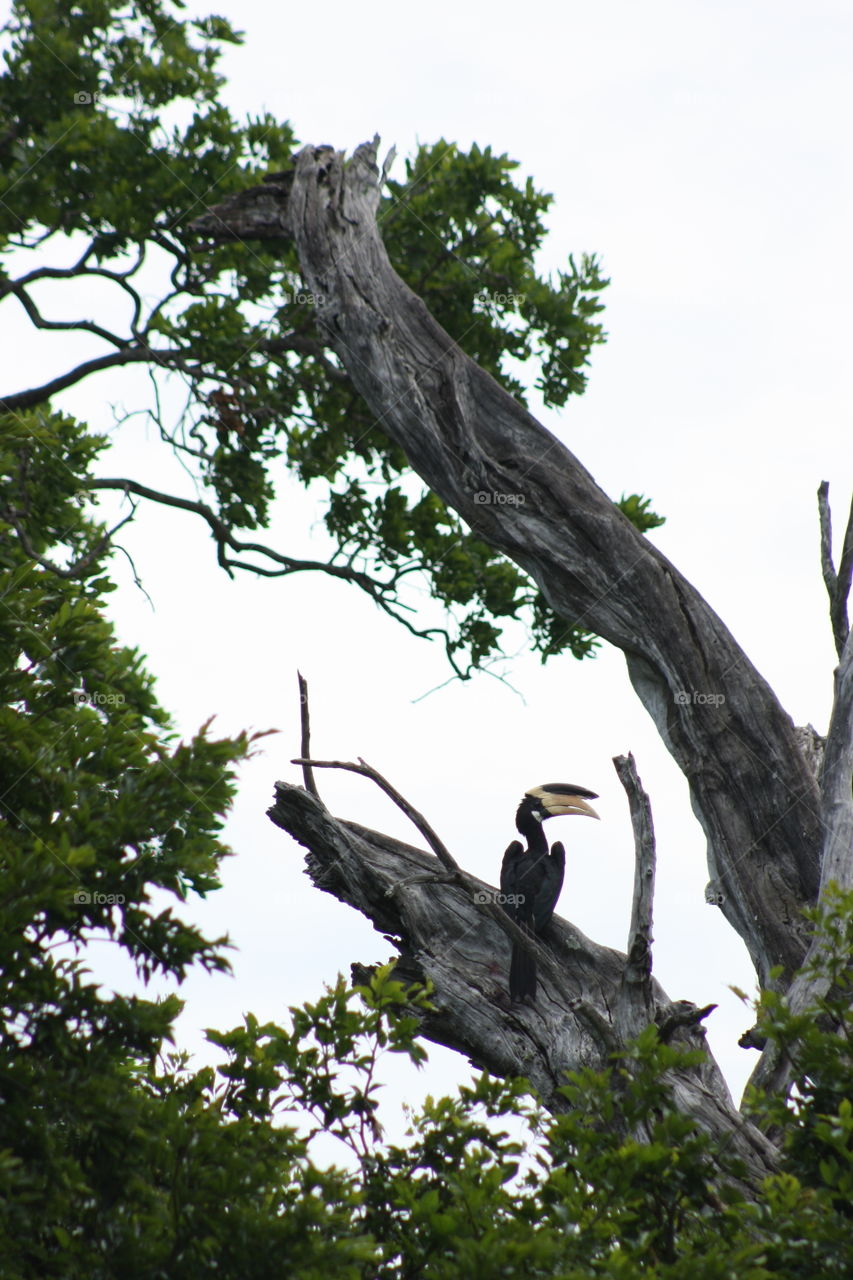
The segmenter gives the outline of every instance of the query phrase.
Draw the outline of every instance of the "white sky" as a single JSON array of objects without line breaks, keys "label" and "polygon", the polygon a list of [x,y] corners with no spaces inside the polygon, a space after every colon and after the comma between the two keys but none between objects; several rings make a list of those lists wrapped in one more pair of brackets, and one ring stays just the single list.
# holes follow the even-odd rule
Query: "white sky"
[{"label": "white sky", "polygon": [[[220,0],[213,7],[246,32],[245,46],[226,55],[227,102],[237,112],[289,117],[300,140],[349,148],[377,132],[402,155],[440,137],[509,152],[555,200],[542,267],[557,270],[569,252],[596,251],[613,283],[605,295],[609,343],[595,354],[587,396],[542,419],[572,448],[608,493],[643,492],[668,521],[652,538],[713,604],[797,722],[827,727],[834,657],[819,566],[815,490],[827,478],[840,533],[850,499],[851,162],[853,20],[847,3],[659,3],[432,5],[427,13],[390,4],[273,7],[254,0]],[[488,676],[416,700],[448,675],[440,650],[406,635],[353,590],[321,579],[229,582],[214,563],[212,544],[188,516],[148,511],[123,535],[155,608],[135,589],[121,557],[112,612],[121,637],[148,653],[161,698],[187,733],[215,712],[219,729],[281,728],[246,769],[227,833],[237,855],[225,867],[225,888],[191,912],[210,933],[227,931],[236,945],[233,978],[196,975],[184,987],[183,1043],[205,1055],[201,1027],[232,1027],[245,1011],[282,1021],[287,1006],[315,998],[351,961],[384,961],[393,950],[359,915],[311,887],[299,852],[264,816],[276,777],[298,781],[296,667],[310,680],[315,754],[340,758],[366,757],[422,810],[468,870],[494,883],[522,791],[542,781],[566,779],[600,791],[601,823],[550,824],[569,849],[560,911],[598,941],[623,948],[630,906],[632,843],[626,803],[610,758],[632,749],[653,804],[659,845],[655,970],[671,998],[721,1004],[708,1023],[710,1039],[735,1093],[756,1059],[735,1044],[750,1019],[727,985],[753,986],[746,950],[705,899],[704,838],[689,808],[686,786],[628,685],[620,653],[606,648],[594,663],[517,656],[508,674],[525,701]],[[143,421],[133,419],[100,469],[191,492]],[[320,786],[332,810],[419,843],[401,815],[365,780],[325,773]],[[147,391],[142,376],[124,373],[81,386],[56,402],[103,430],[113,422],[109,402],[136,408]],[[388,1130],[400,1100],[443,1091],[470,1071],[459,1056],[433,1048],[425,1073],[389,1061]],[[283,479],[270,543],[298,554],[309,549],[317,512],[302,492]],[[42,337],[3,378],[14,390],[67,365],[71,344],[49,351]],[[122,967],[104,954],[95,971],[123,984]]]}]

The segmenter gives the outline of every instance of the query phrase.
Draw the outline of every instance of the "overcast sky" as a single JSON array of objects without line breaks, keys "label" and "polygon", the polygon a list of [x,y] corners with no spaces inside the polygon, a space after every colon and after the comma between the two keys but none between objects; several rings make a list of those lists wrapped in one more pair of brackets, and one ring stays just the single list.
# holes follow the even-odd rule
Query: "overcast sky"
[{"label": "overcast sky", "polygon": [[[715,607],[797,722],[827,727],[834,657],[819,566],[815,490],[827,478],[840,528],[851,497],[851,162],[853,20],[847,3],[700,3],[432,4],[427,11],[386,4],[273,7],[255,0],[218,0],[215,8],[246,33],[245,45],[227,54],[225,100],[238,113],[270,112],[290,120],[301,142],[349,148],[377,133],[404,158],[420,140],[489,144],[521,161],[521,173],[555,196],[541,267],[557,270],[570,252],[596,251],[613,283],[605,295],[608,344],[595,353],[587,395],[542,420],[569,445],[610,495],[644,492],[668,522],[651,536]],[[545,666],[521,649],[506,670],[519,695],[486,675],[419,699],[448,675],[440,650],[410,637],[353,590],[324,580],[228,581],[215,564],[211,543],[189,517],[151,510],[122,534],[155,607],[134,588],[122,559],[111,608],[120,636],[148,653],[161,699],[187,733],[213,713],[223,733],[247,726],[282,730],[246,769],[227,834],[237,855],[225,867],[225,888],[192,912],[210,932],[228,931],[236,945],[233,978],[196,975],[185,986],[182,1042],[204,1055],[201,1027],[232,1027],[246,1010],[277,1021],[355,961],[383,961],[393,950],[361,917],[309,885],[299,851],[264,817],[276,777],[298,781],[296,667],[310,680],[316,754],[370,760],[423,811],[467,870],[495,883],[521,793],[537,783],[564,778],[600,792],[601,823],[559,820],[569,859],[559,911],[601,943],[624,947],[630,906],[632,843],[626,803],[610,759],[631,749],[653,804],[659,847],[654,969],[671,998],[721,1005],[708,1022],[710,1040],[736,1094],[756,1059],[734,1043],[750,1020],[727,986],[754,987],[746,950],[705,898],[704,838],[690,810],[686,785],[629,686],[620,653],[606,648],[593,663],[563,657]],[[102,474],[132,474],[192,494],[181,472],[166,466],[153,430],[135,418],[124,427]],[[319,781],[334,811],[417,842],[401,815],[363,779],[328,774]],[[59,403],[103,430],[113,422],[109,402],[138,408],[145,385],[123,374],[69,392]],[[425,1073],[389,1064],[389,1104],[448,1088],[471,1070],[456,1054],[432,1049]],[[283,477],[270,542],[296,553],[309,549],[317,513],[310,499]],[[103,955],[98,968],[121,984],[121,967]]]}]

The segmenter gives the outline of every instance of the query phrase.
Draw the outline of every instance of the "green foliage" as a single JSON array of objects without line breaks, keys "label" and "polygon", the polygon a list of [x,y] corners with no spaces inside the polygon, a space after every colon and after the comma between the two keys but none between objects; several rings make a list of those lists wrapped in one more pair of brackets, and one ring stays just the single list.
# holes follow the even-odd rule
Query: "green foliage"
[{"label": "green foliage", "polygon": [[204,894],[218,885],[216,866],[224,850],[214,836],[233,791],[230,763],[247,752],[248,739],[210,741],[204,728],[190,744],[174,743],[137,651],[115,646],[112,629],[101,613],[103,595],[112,588],[104,572],[109,543],[104,530],[85,518],[81,504],[82,476],[105,441],[87,436],[73,420],[32,414],[3,419],[0,582],[4,604],[0,629],[4,662],[0,682],[0,772],[3,776],[4,856],[15,886],[13,933],[27,933],[37,899],[42,917],[29,944],[16,948],[10,973],[22,980],[57,930],[76,942],[90,928],[119,938],[144,976],[159,968],[181,974],[194,959],[222,968],[218,945],[207,943],[166,910],[154,916],[147,902],[147,887],[155,886],[183,899],[188,891]]},{"label": "green foliage", "polygon": [[[240,173],[230,172],[245,152],[246,138],[215,99],[223,81],[215,69],[220,45],[240,40],[223,19],[188,21],[179,16],[182,5],[152,0],[121,6],[106,0],[80,5],[64,0],[18,0],[6,29],[7,71],[0,80],[0,106],[4,121],[2,168],[4,183],[15,197],[0,206],[0,229],[16,241],[29,227],[96,236],[98,261],[114,258],[123,249],[152,240],[155,232],[181,224],[203,191],[208,202],[239,183]],[[269,119],[272,146],[290,139]]]},{"label": "green foliage", "polygon": [[785,1188],[793,1196],[793,1180],[797,1183],[795,1200],[811,1201],[816,1193],[842,1215],[853,1216],[853,965],[853,893],[831,886],[822,907],[806,913],[813,923],[817,952],[803,972],[820,980],[826,990],[811,1007],[792,1017],[778,991],[764,991],[758,1004],[758,1029],[794,1064],[794,1085],[787,1096],[768,1096],[752,1091],[745,1097],[746,1108],[770,1131],[781,1135],[786,1169],[790,1176]]},{"label": "green foliage", "polygon": [[407,989],[393,978],[393,964],[378,967],[368,983],[348,989],[341,977],[316,1004],[292,1010],[292,1030],[286,1031],[274,1024],[259,1025],[253,1015],[246,1016],[245,1025],[226,1034],[208,1031],[208,1038],[231,1056],[221,1073],[228,1082],[227,1101],[234,1114],[264,1118],[275,1112],[293,1112],[313,1118],[311,1135],[332,1134],[359,1156],[367,1156],[381,1130],[377,1119],[379,1087],[374,1075],[381,1052],[402,1053],[419,1067],[428,1055],[415,1038],[420,1015],[431,1010],[428,991],[413,987]]},{"label": "green foliage", "polygon": [[532,263],[545,238],[544,219],[553,197],[537,191],[529,177],[518,187],[512,177],[519,163],[475,144],[468,154],[442,139],[432,146],[422,146],[406,166],[405,182],[390,181],[378,217],[393,265],[462,348],[525,404],[525,385],[510,375],[511,364],[535,358],[541,369],[536,384],[547,404],[557,406],[586,388],[585,368],[594,345],[604,341],[604,331],[596,318],[604,308],[597,295],[608,285],[596,257],[584,255],[578,265],[570,258],[567,271],[558,274],[556,282],[538,277]]},{"label": "green foliage", "polygon": [[[129,353],[152,344],[169,354],[151,358],[152,369],[177,370],[192,388],[194,414],[174,432],[161,422],[166,441],[193,461],[227,522],[252,529],[264,520],[272,490],[266,463],[276,455],[270,413],[291,413],[294,404],[264,393],[278,381],[256,348],[264,328],[245,319],[239,303],[272,305],[282,272],[278,255],[221,250],[214,267],[204,252],[193,258],[183,241],[185,223],[221,199],[288,161],[295,143],[291,129],[267,115],[239,124],[218,100],[223,81],[216,68],[222,45],[240,42],[224,18],[184,19],[181,4],[151,0],[123,6],[111,0],[81,6],[62,0],[18,0],[6,30],[6,70],[0,79],[0,110],[6,123],[0,146],[0,245],[22,262],[22,248],[33,254],[32,270],[15,279],[0,271],[8,297],[32,297],[33,284],[59,279],[113,281],[123,310],[131,303],[135,317],[126,331],[101,330],[111,347]],[[198,439],[187,443],[185,431],[222,428],[222,417],[209,395],[224,382],[229,396],[239,388],[246,403],[233,436],[205,450]],[[170,284],[152,306],[142,300],[165,274]],[[42,265],[51,254],[63,263],[60,270]]]},{"label": "green foliage", "polygon": [[[33,413],[0,419],[0,765],[2,821],[0,852],[0,1188],[0,1253],[3,1276],[202,1275],[188,1260],[228,1256],[210,1206],[227,1203],[243,1246],[270,1190],[286,1200],[292,1194],[281,1178],[283,1156],[302,1150],[291,1134],[265,1128],[225,1130],[210,1071],[192,1076],[179,1058],[156,1064],[182,1003],[175,996],[155,1001],[101,991],[84,966],[91,942],[112,940],[146,981],[155,970],[180,981],[191,966],[227,969],[223,939],[208,940],[175,909],[191,893],[204,895],[218,886],[218,865],[227,851],[218,834],[233,792],[235,764],[251,749],[248,737],[214,740],[205,727],[187,743],[177,741],[137,652],[118,645],[102,610],[109,583],[105,530],[87,519],[82,498],[90,466],[104,444],[68,418]],[[287,1234],[271,1218],[269,1233]]]},{"label": "green foliage", "polygon": [[[440,639],[457,674],[466,676],[502,653],[505,626],[521,622],[544,659],[567,650],[579,658],[595,652],[596,639],[581,626],[558,619],[529,577],[485,545],[413,476],[401,451],[389,441],[325,344],[300,280],[295,248],[280,243],[203,247],[186,225],[225,196],[290,165],[295,140],[288,125],[266,116],[240,124],[218,100],[223,81],[217,69],[222,47],[241,39],[222,18],[187,20],[181,5],[164,0],[76,5],[64,0],[18,0],[6,29],[6,71],[0,78],[0,258],[0,297],[26,309],[36,326],[52,327],[59,280],[111,282],[133,320],[125,330],[94,325],[117,362],[145,357],[162,391],[171,370],[188,388],[187,408],[177,421],[163,419],[158,402],[148,408],[167,447],[177,451],[225,523],[235,530],[269,528],[271,501],[284,468],[315,490],[330,538],[330,572],[368,590],[377,603],[417,634]],[[603,339],[601,294],[608,283],[595,256],[570,257],[565,269],[546,279],[534,268],[552,198],[517,176],[518,162],[475,144],[467,153],[443,139],[407,160],[405,181],[389,181],[379,214],[391,261],[462,347],[521,401],[531,380],[551,407],[584,390],[590,353]],[[639,498],[627,513],[642,530],[654,526]],[[26,407],[46,402],[50,392],[34,389]],[[87,322],[69,320],[62,327],[85,329]],[[434,604],[421,609],[425,586]],[[12,279],[22,260],[30,269]]]},{"label": "green foliage", "polygon": [[[417,1014],[429,1010],[428,993],[400,986],[387,965],[367,985],[348,991],[341,982],[317,1003],[293,1012],[293,1029],[246,1027],[213,1040],[230,1051],[232,1062],[225,1070],[242,1108],[300,1108],[315,1117],[307,1143],[333,1132],[356,1157],[350,1184],[360,1238],[372,1246],[370,1274],[389,1280],[415,1275],[450,1280],[458,1276],[652,1278],[663,1280],[818,1280],[850,1270],[849,1196],[840,1195],[836,1174],[818,1154],[808,1155],[809,1125],[803,1106],[782,1106],[783,1166],[759,1186],[749,1186],[743,1166],[684,1113],[678,1105],[678,1076],[698,1065],[703,1052],[661,1042],[652,1026],[604,1069],[571,1073],[563,1089],[566,1111],[548,1115],[530,1098],[524,1080],[495,1081],[484,1074],[452,1098],[428,1099],[402,1146],[383,1141],[370,1086],[382,1043],[415,1059]],[[850,1107],[851,1041],[828,1036],[807,1053],[815,1087],[833,1090],[833,1116],[822,1115],[837,1141]],[[849,967],[850,898],[823,915],[827,928],[845,933]],[[790,1044],[795,1024],[780,1006],[765,1030]],[[834,1018],[846,1015],[848,993],[838,992],[824,1010]],[[261,1054],[254,1049],[257,1033],[264,1040]]]},{"label": "green foliage", "polygon": [[[101,609],[109,584],[105,531],[87,519],[81,496],[102,443],[70,419],[34,414],[0,420],[0,612],[2,711],[0,746],[4,822],[0,855],[0,1258],[9,1280],[142,1280],[379,1278],[538,1277],[615,1280],[816,1280],[849,1272],[853,1057],[849,1022],[853,895],[836,895],[814,919],[828,985],[818,1007],[794,1019],[774,993],[762,997],[761,1028],[796,1064],[795,1088],[787,1099],[751,1099],[754,1116],[778,1135],[782,1165],[759,1188],[747,1185],[744,1169],[679,1106],[678,1075],[696,1068],[702,1052],[662,1043],[654,1026],[601,1069],[573,1072],[562,1089],[566,1110],[548,1115],[530,1095],[526,1081],[480,1077],[451,1097],[428,1099],[401,1143],[384,1139],[378,1073],[382,1055],[399,1053],[420,1067],[427,1058],[417,1031],[433,1010],[430,990],[402,984],[386,964],[353,989],[341,981],[280,1026],[247,1015],[241,1028],[207,1034],[224,1061],[194,1072],[183,1054],[166,1052],[181,1001],[102,993],[84,968],[91,940],[112,939],[146,976],[155,968],[180,980],[191,965],[222,969],[224,940],[208,941],[171,911],[151,905],[154,891],[177,900],[215,888],[223,848],[217,834],[248,739],[216,742],[205,732],[177,745],[137,653],[118,647]],[[329,1140],[337,1140],[344,1162],[330,1164]]]},{"label": "green foliage", "polygon": [[640,532],[645,532],[654,528],[659,527],[665,523],[665,518],[650,510],[650,498],[644,498],[637,494],[624,495],[616,504],[623,513]]},{"label": "green foliage", "polygon": [[[225,1061],[193,1072],[184,1054],[167,1052],[181,1000],[102,991],[85,967],[93,941],[118,947],[144,982],[157,972],[179,983],[192,967],[224,970],[226,939],[207,939],[181,916],[185,898],[217,888],[222,824],[250,738],[214,740],[207,725],[187,743],[177,741],[138,652],[119,645],[107,620],[110,538],[87,506],[92,465],[107,441],[39,403],[0,417],[0,1266],[5,1280],[264,1278],[540,1277],[685,1280],[814,1280],[850,1272],[853,895],[835,895],[814,918],[824,988],[816,1007],[794,1018],[775,992],[761,997],[760,1027],[796,1067],[788,1097],[749,1099],[752,1115],[779,1139],[781,1168],[758,1189],[679,1107],[678,1076],[698,1059],[647,1030],[625,1054],[566,1079],[563,1113],[545,1115],[521,1080],[478,1079],[451,1098],[429,1099],[400,1145],[384,1140],[377,1073],[383,1053],[425,1061],[417,1030],[432,1009],[429,991],[399,983],[388,965],[354,989],[341,982],[279,1026],[247,1016],[242,1027],[208,1036]],[[541,651],[590,653],[595,638],[556,619],[526,580],[463,529],[432,494],[423,494],[321,347],[291,258],[229,246],[188,257],[175,230],[202,188],[218,197],[283,159],[293,142],[286,127],[265,120],[238,127],[216,102],[218,45],[236,38],[221,18],[183,22],[179,7],[150,0],[124,6],[34,0],[16,6],[7,36],[9,70],[0,81],[0,171],[30,220],[22,228],[8,199],[0,203],[1,232],[12,247],[38,239],[86,251],[71,274],[131,286],[131,250],[172,255],[174,293],[132,324],[126,345],[165,341],[196,395],[188,419],[165,437],[198,469],[224,518],[241,528],[264,524],[279,459],[330,493],[329,526],[343,558],[377,559],[397,581],[422,572],[456,624],[445,636],[451,656],[482,664],[500,643],[500,619],[530,616]],[[513,183],[507,157],[440,144],[411,161],[407,186],[392,187],[382,215],[394,260],[453,334],[517,395],[522,393],[504,359],[539,361],[539,391],[553,404],[581,390],[590,346],[600,339],[597,264],[585,259],[551,284],[532,272],[549,198]],[[633,494],[618,504],[641,532],[662,522]],[[0,280],[20,302],[29,284],[58,277],[39,265],[25,283]],[[337,1139],[346,1164],[330,1166],[323,1144]],[[282,315],[300,347],[278,347]]]}]

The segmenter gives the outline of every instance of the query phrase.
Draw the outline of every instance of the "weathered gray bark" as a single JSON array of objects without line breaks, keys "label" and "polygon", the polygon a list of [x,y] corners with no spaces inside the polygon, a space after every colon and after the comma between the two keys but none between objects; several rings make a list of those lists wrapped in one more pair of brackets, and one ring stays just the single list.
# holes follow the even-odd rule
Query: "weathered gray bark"
[{"label": "weathered gray bark", "polygon": [[[832,609],[832,597],[830,592],[832,616],[836,638],[842,641],[841,660],[835,674],[835,694],[833,711],[822,759],[821,774],[822,809],[825,816],[825,833],[822,854],[821,895],[832,885],[843,891],[853,889],[853,792],[850,787],[853,774],[853,632],[846,628],[846,606],[844,612],[842,629],[838,627],[838,612]],[[812,940],[802,969],[794,978],[786,994],[789,1007],[796,1015],[815,1005],[829,992],[832,982],[823,954],[825,941],[819,933]],[[790,1065],[788,1059],[771,1046],[764,1052],[750,1082],[766,1090],[777,1090],[786,1086]],[[853,516],[847,530],[853,530]]]},{"label": "weathered gray bark", "polygon": [[[274,221],[268,191],[280,201],[282,234],[294,236],[308,289],[315,295],[319,326],[384,429],[403,448],[416,472],[484,539],[528,570],[560,615],[595,632],[624,650],[632,683],[689,782],[692,803],[708,838],[708,861],[720,908],[746,943],[762,982],[775,964],[793,973],[808,947],[799,909],[818,894],[821,834],[818,786],[800,751],[791,719],[715,613],[666,558],[623,516],[575,457],[458,347],[391,267],[375,223],[379,186],[375,144],[359,146],[350,162],[330,148],[307,148],[298,154],[290,184],[277,177],[254,203],[242,196],[194,223],[199,233],[268,237]],[[477,501],[482,493],[515,496],[514,503]]]},{"label": "weathered gray bark", "polygon": [[656,1000],[652,980],[652,931],[656,861],[656,848],[650,803],[639,781],[633,755],[614,759],[617,773],[628,795],[635,840],[635,870],[631,918],[626,958],[621,979],[619,999],[614,1020],[621,1043],[626,1043],[641,1032],[655,1017]]},{"label": "weathered gray bark", "polygon": [[[307,848],[306,868],[316,886],[363,912],[400,952],[397,971],[402,981],[433,981],[437,1011],[422,1023],[424,1034],[499,1075],[524,1075],[533,1083],[546,1106],[557,1111],[566,1106],[558,1091],[566,1070],[607,1066],[608,1054],[623,1045],[618,1010],[626,1007],[626,956],[596,944],[569,923],[555,916],[547,932],[545,964],[540,962],[537,1007],[511,1005],[506,989],[511,945],[502,928],[474,899],[493,897],[494,888],[470,876],[466,886],[449,882],[440,861],[432,855],[360,825],[333,817],[318,798],[298,787],[280,781],[269,817]],[[775,1150],[763,1135],[739,1115],[709,1051],[701,1067],[679,1073],[671,1079],[681,1108],[731,1152],[744,1160],[749,1180],[759,1179],[774,1167]],[[656,1020],[665,1036],[693,1047],[705,1045],[701,1011],[685,1002],[672,1003],[650,974],[643,1025]]]},{"label": "weathered gray bark", "polygon": [[[306,148],[296,158],[293,172],[226,203],[194,224],[198,233],[218,238],[294,238],[307,287],[315,296],[319,328],[388,435],[404,450],[414,469],[482,538],[528,570],[562,618],[596,632],[624,651],[632,683],[689,783],[692,805],[706,833],[713,900],[746,943],[762,982],[780,964],[786,985],[805,958],[810,943],[800,912],[818,896],[822,864],[843,881],[851,876],[851,752],[853,693],[848,644],[844,652],[821,785],[804,738],[716,614],[670,562],[624,517],[574,456],[462,352],[390,266],[375,221],[380,186],[375,144],[360,146],[349,162],[330,148]],[[555,1088],[564,1067],[602,1062],[644,1011],[674,1033],[700,1035],[691,1006],[669,1001],[644,968],[643,937],[650,937],[650,910],[637,903],[637,927],[629,945],[630,959],[591,943],[564,921],[555,921],[547,942],[555,963],[543,965],[539,1009],[520,1012],[507,1006],[505,977],[508,943],[497,921],[486,918],[458,884],[434,881],[435,861],[405,845],[330,817],[315,797],[280,783],[272,818],[309,848],[308,868],[316,883],[362,911],[394,940],[410,975],[433,979],[440,1009],[426,1033],[494,1071],[523,1071],[556,1106]],[[704,1071],[680,1083],[685,1107],[713,1132],[736,1144],[754,1171],[769,1160],[766,1144],[735,1113],[720,1074],[710,1059]],[[837,575],[825,566],[836,641],[846,639],[846,583],[849,588],[852,535]],[[481,494],[513,495],[513,502],[483,502]]]}]

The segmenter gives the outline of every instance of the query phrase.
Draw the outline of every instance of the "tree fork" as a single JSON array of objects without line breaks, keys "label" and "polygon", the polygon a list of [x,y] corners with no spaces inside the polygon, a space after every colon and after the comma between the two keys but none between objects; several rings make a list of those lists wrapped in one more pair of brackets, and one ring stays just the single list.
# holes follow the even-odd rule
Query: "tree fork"
[{"label": "tree fork", "polygon": [[[432,981],[436,1008],[422,1023],[423,1035],[468,1057],[478,1067],[498,1076],[526,1076],[550,1110],[561,1111],[566,1104],[559,1090],[567,1071],[588,1067],[603,1069],[641,1026],[636,1018],[619,1016],[630,961],[626,955],[593,942],[572,924],[555,916],[537,953],[541,976],[537,1007],[512,1006],[506,989],[511,923],[493,903],[498,890],[459,870],[449,872],[446,860],[356,823],[334,817],[315,794],[287,782],[278,782],[268,817],[307,849],[306,868],[314,884],[365,915],[399,952],[398,973],[402,981]],[[670,1073],[680,1107],[725,1150],[743,1160],[746,1183],[756,1184],[776,1167],[776,1149],[734,1106],[721,1072],[707,1047],[701,1021],[710,1010],[698,1010],[686,1001],[671,1002],[649,971],[645,984],[648,1000],[646,1021],[658,1024],[663,1038],[705,1051],[699,1066]],[[378,781],[370,767],[346,766]],[[312,762],[312,766],[341,767],[339,762]]]},{"label": "tree fork", "polygon": [[748,947],[762,984],[777,964],[789,978],[806,956],[808,937],[800,909],[816,900],[820,875],[821,821],[819,788],[799,746],[793,723],[717,615],[671,563],[624,517],[572,453],[464,353],[391,267],[375,223],[381,188],[375,142],[358,147],[349,161],[330,147],[307,147],[297,154],[292,173],[225,202],[193,224],[194,231],[212,239],[294,238],[307,288],[314,294],[319,327],[387,434],[404,450],[417,474],[485,540],[529,572],[567,625],[583,625],[623,650],[634,687],[688,781],[692,804],[707,836],[709,872],[719,891],[715,900]]}]

